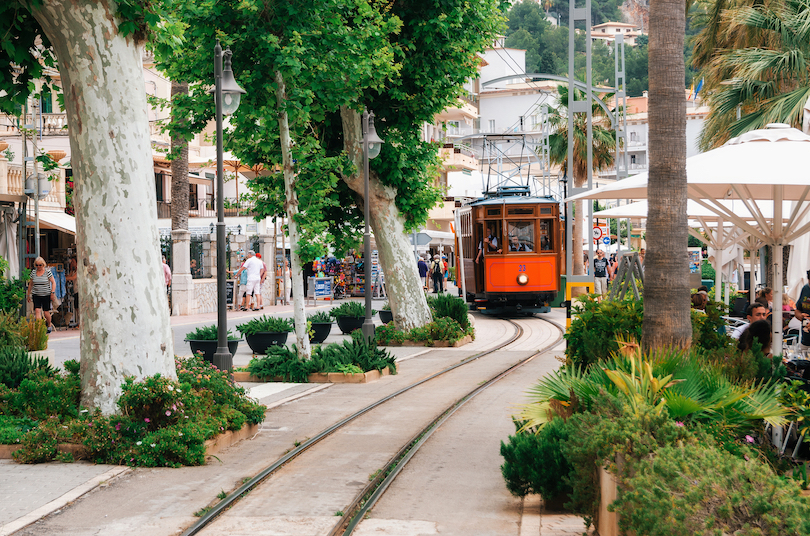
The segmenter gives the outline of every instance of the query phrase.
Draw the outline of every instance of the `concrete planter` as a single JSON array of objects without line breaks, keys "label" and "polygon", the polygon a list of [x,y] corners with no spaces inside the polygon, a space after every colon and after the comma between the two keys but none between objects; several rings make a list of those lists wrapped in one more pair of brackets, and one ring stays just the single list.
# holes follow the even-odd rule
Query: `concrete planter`
[{"label": "concrete planter", "polygon": [[[190,346],[192,354],[196,355],[198,352],[202,352],[204,360],[210,363],[213,363],[213,357],[216,352],[218,345],[218,340],[192,340],[186,339]],[[232,356],[234,355],[238,347],[240,340],[228,340],[228,349]]]},{"label": "concrete planter", "polygon": [[29,358],[33,358],[44,357],[48,359],[48,363],[53,367],[56,367],[55,358],[55,349],[44,349],[46,350],[32,351],[28,352]]},{"label": "concrete planter", "polygon": [[249,335],[245,335],[245,339],[254,354],[261,355],[266,355],[268,348],[272,346],[282,346],[286,343],[288,336],[288,332],[262,332]]},{"label": "concrete planter", "polygon": [[361,328],[365,320],[365,317],[345,316],[338,316],[336,320],[338,325],[341,330],[342,334],[349,334],[353,331]]}]

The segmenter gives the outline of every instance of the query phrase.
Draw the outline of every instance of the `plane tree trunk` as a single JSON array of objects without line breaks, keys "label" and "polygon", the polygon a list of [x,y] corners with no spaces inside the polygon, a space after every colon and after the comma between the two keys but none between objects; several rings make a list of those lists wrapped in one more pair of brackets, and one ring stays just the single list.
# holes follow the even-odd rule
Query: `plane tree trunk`
[{"label": "plane tree trunk", "polygon": [[300,240],[297,220],[298,210],[298,200],[295,188],[295,173],[293,168],[292,145],[289,128],[288,115],[285,108],[286,94],[286,87],[282,73],[276,70],[275,77],[277,86],[276,95],[279,112],[279,126],[285,189],[285,207],[288,218],[288,225],[290,241],[291,273],[295,328],[296,342],[299,356],[304,359],[309,359],[311,355],[311,347],[307,331],[307,324],[304,304],[305,300],[303,288],[303,276],[301,259],[297,251],[297,246]]},{"label": "plane tree trunk", "polygon": [[[433,319],[427,304],[412,247],[405,232],[404,219],[396,205],[396,189],[383,184],[375,173],[370,173],[369,186],[369,207],[371,219],[370,224],[373,230],[381,265],[385,278],[387,294],[395,325],[398,329],[407,330],[425,325]],[[361,113],[343,106],[341,112],[344,136],[344,146],[359,171],[363,169],[363,143]],[[362,171],[354,175],[342,177],[347,185],[362,198],[364,194],[364,179]],[[366,263],[370,271],[370,259],[365,259]]]},{"label": "plane tree trunk", "polygon": [[80,341],[81,362],[82,406],[100,408],[104,414],[115,414],[121,385],[127,375],[139,379],[159,373],[170,378],[176,377],[172,334],[158,242],[155,188],[141,58],[134,39],[119,34],[114,2],[109,1],[42,0],[31,7],[32,13],[53,45],[58,60],[68,121],[75,186],[74,202],[77,221],[78,283],[82,317]]}]

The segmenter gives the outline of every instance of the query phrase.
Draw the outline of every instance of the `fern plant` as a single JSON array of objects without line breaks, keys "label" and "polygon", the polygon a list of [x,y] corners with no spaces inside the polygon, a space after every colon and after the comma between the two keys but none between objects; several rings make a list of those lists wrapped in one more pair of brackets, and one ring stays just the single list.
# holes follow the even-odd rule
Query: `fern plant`
[{"label": "fern plant", "polygon": [[332,323],[332,317],[330,313],[326,311],[320,311],[315,313],[308,316],[307,320],[312,323]]},{"label": "fern plant", "polygon": [[[213,341],[218,340],[218,328],[216,324],[212,325],[206,326],[201,326],[190,332],[186,336],[186,340],[200,340]],[[229,329],[227,335],[227,340],[238,340],[238,338],[233,335]]]},{"label": "fern plant", "polygon": [[[330,313],[333,318],[337,318],[341,316],[365,317],[365,306],[359,302],[348,301],[331,310]],[[372,310],[372,316],[377,312]]]},{"label": "fern plant", "polygon": [[253,335],[266,332],[281,333],[293,331],[293,323],[291,319],[263,316],[255,318],[244,324],[237,325],[238,331],[243,335]]}]

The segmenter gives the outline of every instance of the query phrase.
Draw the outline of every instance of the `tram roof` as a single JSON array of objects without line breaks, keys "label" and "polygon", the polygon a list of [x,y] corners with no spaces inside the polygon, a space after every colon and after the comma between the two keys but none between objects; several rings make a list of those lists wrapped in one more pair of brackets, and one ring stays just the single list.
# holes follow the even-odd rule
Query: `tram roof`
[{"label": "tram roof", "polygon": [[495,205],[512,204],[526,204],[549,203],[559,203],[559,201],[550,196],[528,196],[512,195],[510,196],[494,196],[482,198],[469,203],[469,206]]}]

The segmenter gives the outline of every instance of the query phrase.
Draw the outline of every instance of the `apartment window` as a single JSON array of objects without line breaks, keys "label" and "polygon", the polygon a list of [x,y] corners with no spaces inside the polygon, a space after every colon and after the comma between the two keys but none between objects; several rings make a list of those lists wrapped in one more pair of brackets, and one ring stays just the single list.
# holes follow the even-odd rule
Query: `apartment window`
[{"label": "apartment window", "polygon": [[631,135],[630,140],[633,141],[637,141],[637,133],[635,132],[631,132]]},{"label": "apartment window", "polygon": [[525,127],[524,128],[525,119],[524,121],[524,116],[520,116],[519,118],[519,122],[520,130],[523,131]]},{"label": "apartment window", "polygon": [[636,164],[636,155],[630,155],[631,157],[631,164]]},{"label": "apartment window", "polygon": [[156,199],[160,202],[164,201],[164,181],[165,175],[161,172],[156,172],[155,175]]},{"label": "apartment window", "polygon": [[495,120],[490,120],[488,121],[489,125],[489,132],[494,133],[495,131]]}]

